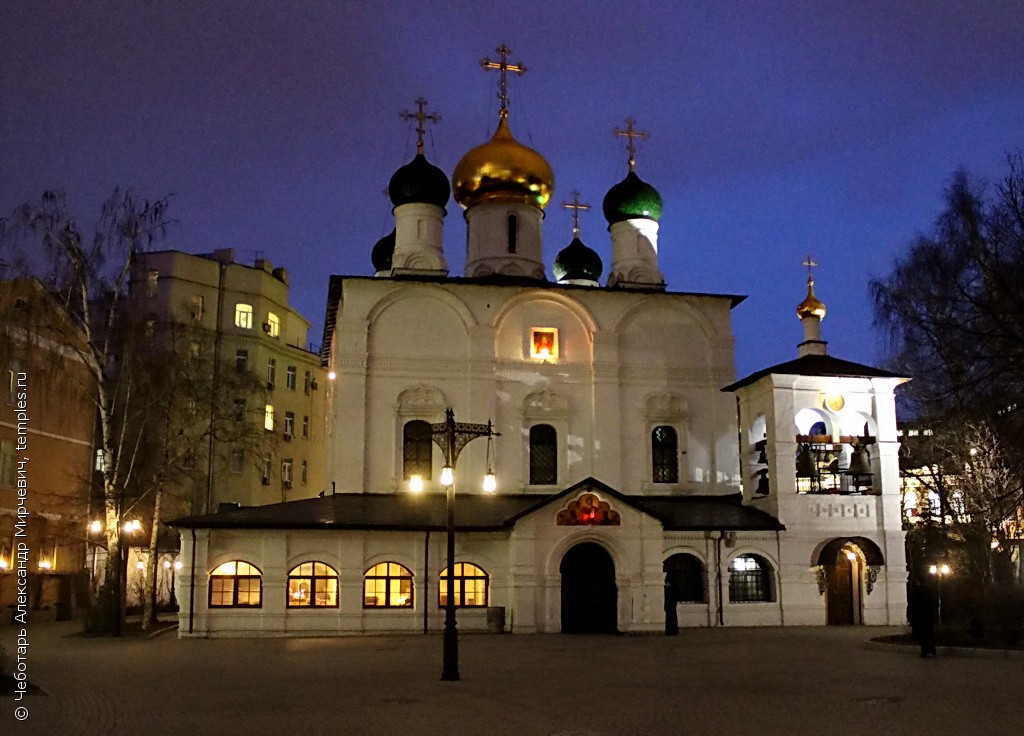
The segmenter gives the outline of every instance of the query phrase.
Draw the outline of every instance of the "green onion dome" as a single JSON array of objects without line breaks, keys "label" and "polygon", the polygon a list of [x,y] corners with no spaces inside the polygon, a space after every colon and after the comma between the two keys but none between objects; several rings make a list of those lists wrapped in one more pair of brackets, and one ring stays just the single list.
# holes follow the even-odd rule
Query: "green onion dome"
[{"label": "green onion dome", "polygon": [[634,171],[630,171],[624,180],[614,185],[605,196],[603,203],[604,216],[610,225],[624,220],[643,218],[657,222],[661,217],[663,205],[662,198],[656,189],[639,178]]},{"label": "green onion dome", "polygon": [[372,250],[371,257],[372,263],[376,272],[387,271],[392,268],[392,263],[396,242],[396,231],[392,230],[389,234],[377,241]]},{"label": "green onion dome", "polygon": [[448,178],[442,170],[428,162],[422,153],[418,153],[412,161],[398,169],[391,178],[388,188],[388,194],[394,206],[398,206],[411,203],[425,203],[443,207],[447,204],[451,190]]},{"label": "green onion dome", "polygon": [[553,270],[557,281],[584,280],[598,282],[603,269],[602,260],[596,252],[584,244],[579,238],[575,237],[570,244],[559,252],[554,261]]}]

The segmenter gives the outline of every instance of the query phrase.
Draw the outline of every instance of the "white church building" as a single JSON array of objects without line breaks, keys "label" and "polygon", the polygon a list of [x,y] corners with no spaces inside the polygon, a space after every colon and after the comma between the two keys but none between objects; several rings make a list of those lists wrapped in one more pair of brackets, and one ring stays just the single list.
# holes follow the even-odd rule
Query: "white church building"
[{"label": "white church building", "polygon": [[[679,626],[897,624],[906,618],[906,568],[901,518],[894,390],[905,378],[829,356],[819,330],[826,306],[815,298],[812,278],[798,312],[805,331],[795,359],[736,380],[730,312],[743,296],[670,291],[657,262],[662,197],[636,174],[631,122],[623,132],[629,145],[629,174],[603,198],[612,251],[606,279],[601,259],[576,236],[553,260],[553,281],[542,252],[542,225],[555,183],[545,158],[513,138],[503,97],[495,135],[463,156],[450,178],[423,157],[421,107],[419,153],[391,177],[395,230],[372,249],[375,275],[330,277],[323,357],[331,376],[327,406],[327,488],[323,496],[258,507],[233,507],[172,523],[181,532],[183,567],[177,577],[181,636],[297,636],[382,632],[441,631],[448,591],[445,569],[452,562],[459,629],[516,632],[659,632]],[[466,272],[450,275],[441,239],[451,192],[465,213]],[[451,407],[457,420],[495,431],[465,444],[449,475],[436,434]],[[446,560],[446,483],[454,480],[456,555]]]}]

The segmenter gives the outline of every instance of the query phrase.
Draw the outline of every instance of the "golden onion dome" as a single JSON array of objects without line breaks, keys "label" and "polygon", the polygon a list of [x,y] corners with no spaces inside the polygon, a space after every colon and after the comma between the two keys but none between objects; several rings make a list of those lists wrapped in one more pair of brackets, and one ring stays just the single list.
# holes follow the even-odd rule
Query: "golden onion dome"
[{"label": "golden onion dome", "polygon": [[814,284],[813,277],[808,277],[808,292],[806,297],[797,307],[797,314],[800,319],[812,316],[816,317],[820,320],[824,319],[827,311],[825,304],[815,297],[813,288]]},{"label": "golden onion dome", "polygon": [[492,202],[510,202],[530,204],[544,209],[554,190],[554,176],[550,165],[539,153],[515,140],[509,128],[506,115],[502,115],[497,130],[490,141],[474,148],[464,155],[455,168],[452,181],[454,197],[461,206],[467,209],[481,203]]}]

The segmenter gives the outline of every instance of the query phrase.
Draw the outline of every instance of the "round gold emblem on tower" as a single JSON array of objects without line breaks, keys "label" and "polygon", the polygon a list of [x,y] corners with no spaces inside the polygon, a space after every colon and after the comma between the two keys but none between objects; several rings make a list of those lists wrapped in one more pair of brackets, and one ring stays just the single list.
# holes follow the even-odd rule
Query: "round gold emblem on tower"
[{"label": "round gold emblem on tower", "polygon": [[490,141],[474,148],[464,155],[455,168],[453,176],[453,190],[456,201],[464,208],[487,202],[520,203],[529,204],[543,209],[549,201],[554,189],[554,174],[548,162],[536,151],[516,141],[509,128],[506,115],[502,115],[497,130]]}]

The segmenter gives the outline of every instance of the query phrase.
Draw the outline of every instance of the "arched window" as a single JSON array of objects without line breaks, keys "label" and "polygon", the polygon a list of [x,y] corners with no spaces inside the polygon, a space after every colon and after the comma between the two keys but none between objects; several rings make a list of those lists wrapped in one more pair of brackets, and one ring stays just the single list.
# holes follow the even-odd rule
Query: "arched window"
[{"label": "arched window", "polygon": [[557,483],[557,432],[552,426],[544,424],[531,426],[529,434],[530,452],[530,485],[549,485]]},{"label": "arched window", "polygon": [[251,564],[243,561],[232,561],[221,564],[211,573],[209,587],[209,607],[260,607],[262,602],[261,595],[261,572]]},{"label": "arched window", "polygon": [[735,557],[730,564],[729,593],[730,602],[736,603],[755,602],[768,602],[773,601],[771,565],[760,555],[746,554]]},{"label": "arched window", "polygon": [[408,569],[398,563],[386,562],[375,565],[364,574],[364,595],[363,608],[370,608],[382,607],[387,608],[413,608],[413,575]]},{"label": "arched window", "polygon": [[428,422],[421,420],[412,420],[405,424],[403,430],[403,476],[407,481],[412,475],[417,475],[428,481],[432,476],[432,431],[431,426]]},{"label": "arched window", "polygon": [[672,597],[677,602],[690,603],[703,603],[707,601],[704,566],[699,558],[692,554],[684,553],[679,553],[671,556],[665,561],[663,566],[666,577],[666,586]]},{"label": "arched window", "polygon": [[332,567],[320,562],[307,562],[297,566],[290,571],[288,577],[288,607],[338,607],[338,574]]},{"label": "arched window", "polygon": [[[472,564],[466,563],[456,563],[454,571],[455,603],[456,607],[486,607],[488,602],[489,577],[484,570]],[[439,606],[444,607],[447,603],[447,568],[441,571],[439,587]]]},{"label": "arched window", "polygon": [[670,426],[657,426],[652,431],[651,439],[652,455],[652,479],[654,483],[678,483],[678,443],[676,429]]},{"label": "arched window", "polygon": [[517,250],[518,226],[517,216],[511,212],[507,218],[507,249],[509,254],[515,254]]}]

